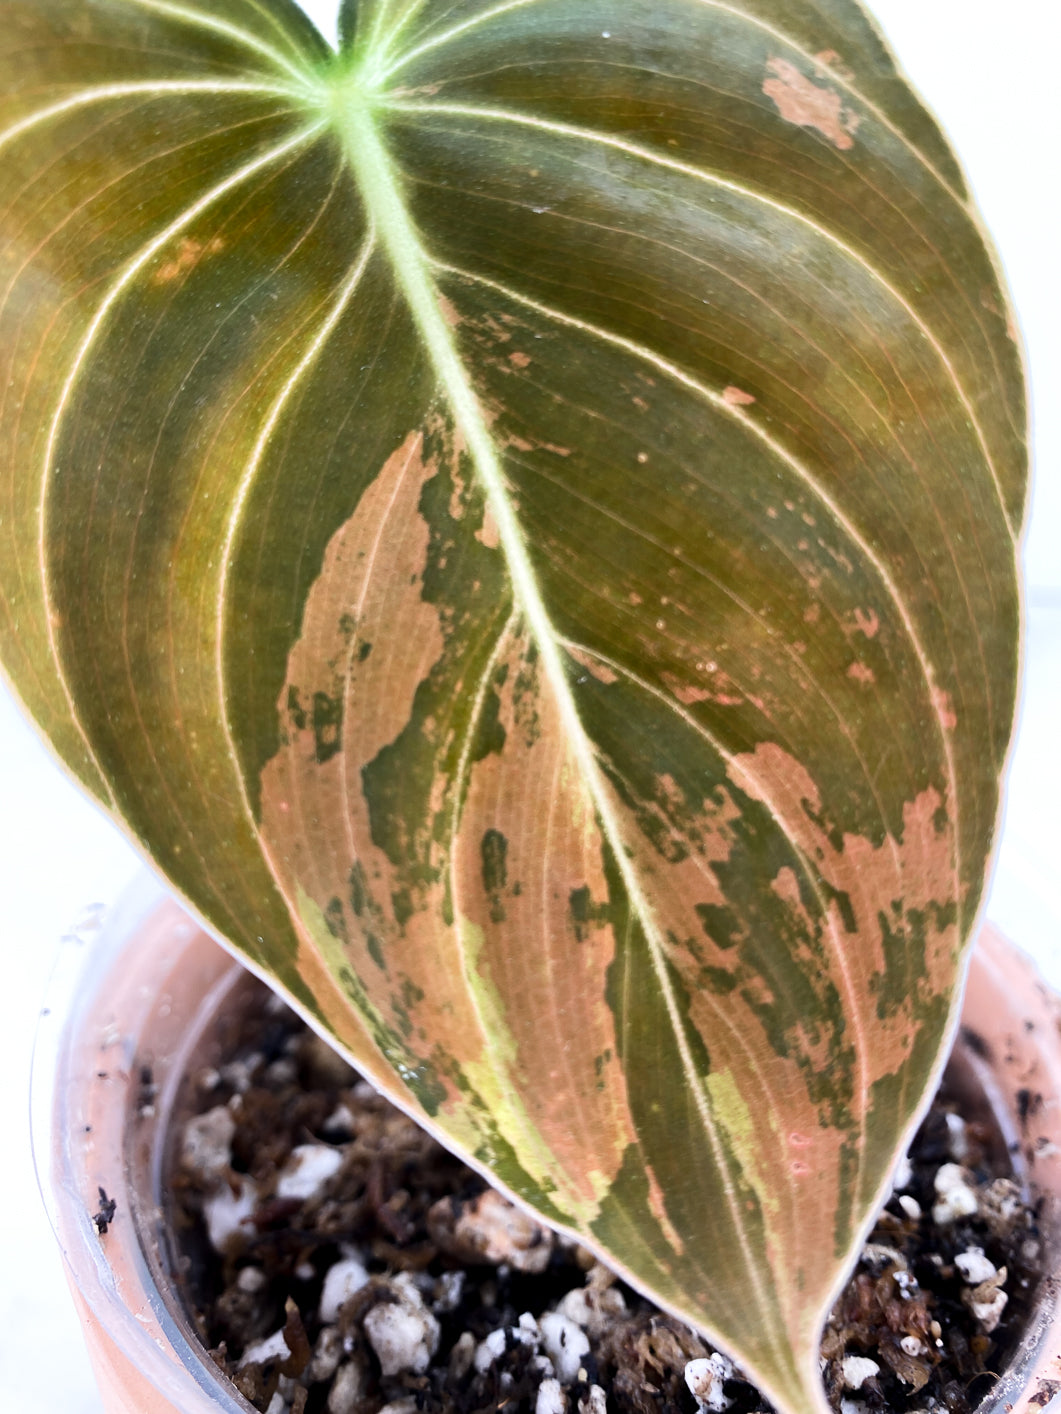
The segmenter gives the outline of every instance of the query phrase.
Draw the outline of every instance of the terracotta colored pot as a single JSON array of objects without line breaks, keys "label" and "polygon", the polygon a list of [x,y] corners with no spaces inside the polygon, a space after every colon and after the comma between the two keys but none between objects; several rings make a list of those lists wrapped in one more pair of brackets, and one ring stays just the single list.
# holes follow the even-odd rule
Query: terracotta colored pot
[{"label": "terracotta colored pot", "polygon": [[[202,1048],[211,1023],[237,995],[246,972],[154,886],[144,886],[124,904],[84,959],[69,957],[61,970],[69,996],[46,1015],[35,1061],[34,1126],[39,1169],[107,1414],[254,1414],[252,1407],[216,1370],[180,1308],[169,1277],[159,1201],[164,1134],[180,1077],[191,1060],[201,1065],[213,1059]],[[1042,1227],[1047,1243],[1046,1271],[1061,1269],[1061,1001],[1042,984],[1028,959],[988,927],[980,938],[973,960],[955,1055],[957,1070],[983,1089],[1030,1183],[1043,1200]],[[1061,1387],[1061,1312],[1057,1278],[1047,1277],[1016,1359],[977,1414],[1038,1414]],[[97,1232],[92,1216],[101,1210],[100,1189],[118,1206],[106,1234]]]}]

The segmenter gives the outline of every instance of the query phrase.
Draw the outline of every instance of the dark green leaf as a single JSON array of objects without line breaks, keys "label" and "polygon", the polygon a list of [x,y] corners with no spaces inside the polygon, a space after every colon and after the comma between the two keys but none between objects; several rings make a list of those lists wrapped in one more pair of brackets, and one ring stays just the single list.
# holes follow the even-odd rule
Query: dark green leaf
[{"label": "dark green leaf", "polygon": [[16,690],[72,769],[146,847],[201,916],[314,1014],[379,1084],[515,1195],[586,1239],[641,1287],[721,1340],[786,1411],[822,1408],[815,1355],[821,1320],[938,1066],[993,834],[1013,708],[1019,621],[1014,552],[1025,496],[1025,396],[1008,307],[954,158],[855,3],[532,0],[344,4],[339,57],[284,0],[11,0],[0,14],[0,356],[7,393],[0,414],[0,645]]}]

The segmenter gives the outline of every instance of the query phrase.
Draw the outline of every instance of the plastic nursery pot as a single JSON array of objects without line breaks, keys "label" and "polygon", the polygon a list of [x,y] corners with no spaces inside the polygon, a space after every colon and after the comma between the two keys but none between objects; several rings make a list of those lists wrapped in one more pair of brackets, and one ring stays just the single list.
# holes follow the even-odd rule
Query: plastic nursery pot
[{"label": "plastic nursery pot", "polygon": [[[40,1183],[59,1244],[106,1414],[255,1414],[253,1407],[218,1373],[182,1311],[172,1284],[160,1202],[166,1125],[180,1077],[190,1063],[204,1027],[222,1011],[247,973],[147,876],[139,879],[90,942],[75,936],[65,939],[35,1047],[32,1104],[33,1147]],[[95,1218],[111,1201],[116,1206],[104,1234]]]},{"label": "plastic nursery pot", "polygon": [[[179,1304],[163,1228],[161,1199],[166,1132],[182,1074],[189,1064],[212,1063],[225,1018],[236,1010],[247,973],[155,886],[141,883],[91,944],[71,943],[60,968],[59,993],[44,1019],[35,1062],[34,1139],[40,1175],[107,1414],[254,1414],[253,1408],[214,1367]],[[1042,984],[1029,960],[988,926],[975,948],[951,1075],[984,1094],[1012,1151],[1019,1176],[1040,1198],[1045,1273],[1061,1267],[1061,1001]],[[1061,1387],[1061,1278],[1043,1278],[1018,1352],[977,1414],[1029,1414],[1042,1410]],[[93,1216],[106,1211],[100,1189],[117,1206],[104,1234]]]}]

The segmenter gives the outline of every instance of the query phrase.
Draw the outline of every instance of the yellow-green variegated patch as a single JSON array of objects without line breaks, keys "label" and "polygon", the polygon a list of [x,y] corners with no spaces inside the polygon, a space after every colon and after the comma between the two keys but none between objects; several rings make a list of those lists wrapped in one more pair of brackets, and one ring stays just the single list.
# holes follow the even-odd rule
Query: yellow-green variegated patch
[{"label": "yellow-green variegated patch", "polygon": [[1025,398],[1009,309],[955,160],[854,0],[364,0],[344,5],[338,55],[287,0],[6,0],[0,41],[0,640],[10,680],[72,770],[133,834],[203,918],[319,1021],[382,1088],[501,1184],[727,1347],[787,1414],[822,1409],[815,1350],[823,1316],[938,1067],[993,832],[1013,709],[1019,614],[1013,551],[1025,498]]}]

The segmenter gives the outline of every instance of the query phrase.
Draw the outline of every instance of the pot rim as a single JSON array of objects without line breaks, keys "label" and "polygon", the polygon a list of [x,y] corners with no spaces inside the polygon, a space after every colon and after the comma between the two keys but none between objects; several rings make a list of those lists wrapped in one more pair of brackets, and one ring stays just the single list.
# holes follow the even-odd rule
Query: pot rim
[{"label": "pot rim", "polygon": [[[106,992],[117,969],[135,969],[142,930],[168,911],[181,915],[168,921],[179,949],[203,930],[178,908],[156,877],[146,870],[139,874],[101,921],[89,918],[61,939],[35,1036],[30,1076],[30,1120],[32,1155],[39,1189],[80,1314],[87,1313],[113,1345],[171,1405],[184,1414],[258,1414],[211,1362],[204,1347],[160,1290],[161,1264],[151,1263],[144,1248],[161,1184],[162,1135],[152,1136],[147,1154],[151,1184],[147,1205],[136,1200],[125,1149],[105,1191],[118,1205],[115,1221],[130,1224],[128,1235],[117,1234],[121,1249],[120,1270],[114,1260],[117,1243],[98,1232],[86,1201],[84,1136],[89,1120],[79,1100],[77,1041],[106,1011]],[[109,1030],[105,1022],[101,1041],[128,1084],[138,1061],[138,1027]],[[202,999],[207,1008],[243,974],[241,963],[223,954],[221,976]],[[145,1019],[158,989],[139,982],[137,1023]],[[90,1339],[90,1354],[100,1379],[99,1361]],[[127,1118],[123,1092],[119,1127]]]},{"label": "pot rim", "polygon": [[[99,925],[89,920],[62,939],[37,1031],[31,1070],[31,1135],[37,1180],[75,1298],[121,1355],[167,1402],[158,1414],[258,1414],[211,1361],[165,1272],[170,1255],[161,1238],[161,1195],[168,1123],[179,1084],[202,1031],[229,991],[247,972],[179,908],[152,874],[143,872]],[[1061,1255],[1061,1182],[1056,1182],[1052,1214],[1055,1242],[1014,1359],[974,1414],[1005,1414],[1039,1382],[1034,1408],[1061,1412],[1061,1376],[1058,1283],[1051,1273]],[[125,1136],[140,1055],[140,1030],[152,1011],[168,1015],[164,989],[169,971],[196,943],[209,949],[214,965],[193,1021],[182,1027],[161,1084],[147,1124],[134,1143]],[[85,1141],[84,1068],[78,1065],[77,1040],[94,1031],[125,1084],[115,1123],[121,1160],[109,1171],[108,1196],[117,1199],[126,1230],[107,1240],[93,1225],[85,1152],[94,1141]],[[1043,983],[1033,961],[986,924],[976,944],[989,1005],[1015,986],[1032,984],[1036,1022],[1050,1036],[1043,1088],[1053,1109],[1061,1103],[1061,1001]],[[108,991],[116,974],[133,990],[133,1024],[107,1031]],[[993,1069],[965,1050],[1000,1121],[1010,1112]],[[1024,1166],[1017,1155],[1017,1178],[1028,1179],[1034,1166],[1030,1142]],[[154,929],[156,949],[144,949],[142,934]],[[131,1414],[148,1414],[140,1405],[120,1405]],[[960,1028],[966,1029],[967,990]],[[137,1180],[146,1190],[137,1197]]]}]

